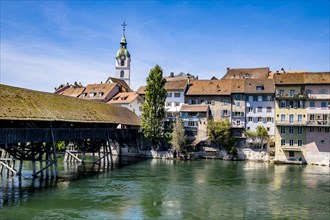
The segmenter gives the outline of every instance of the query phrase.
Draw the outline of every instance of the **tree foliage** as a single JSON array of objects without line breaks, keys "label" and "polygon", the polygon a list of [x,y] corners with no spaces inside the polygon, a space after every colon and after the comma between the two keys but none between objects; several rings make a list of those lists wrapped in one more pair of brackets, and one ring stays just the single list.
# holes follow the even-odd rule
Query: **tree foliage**
[{"label": "tree foliage", "polygon": [[174,124],[173,129],[171,136],[172,138],[170,142],[171,145],[173,150],[178,152],[182,151],[183,148],[185,144],[185,133],[183,125],[181,119],[177,119]]},{"label": "tree foliage", "polygon": [[253,145],[260,147],[262,150],[265,141],[269,142],[268,141],[269,137],[267,130],[264,126],[257,126],[256,131],[251,131],[249,130],[244,132],[244,133],[246,137],[251,139],[253,143]]},{"label": "tree foliage", "polygon": [[145,138],[151,141],[153,149],[156,149],[158,144],[162,140],[163,136],[163,126],[165,114],[164,103],[165,105],[166,94],[165,85],[166,81],[163,77],[163,71],[159,65],[156,65],[150,72],[147,78],[147,82],[145,99],[145,103],[143,104],[142,119],[142,127]]},{"label": "tree foliage", "polygon": [[234,141],[230,130],[230,123],[228,119],[223,119],[225,120],[218,121],[214,121],[212,120],[208,122],[207,132],[208,134],[208,141],[212,144],[219,145],[217,146],[222,146],[225,148],[229,148],[227,147],[232,146]]}]

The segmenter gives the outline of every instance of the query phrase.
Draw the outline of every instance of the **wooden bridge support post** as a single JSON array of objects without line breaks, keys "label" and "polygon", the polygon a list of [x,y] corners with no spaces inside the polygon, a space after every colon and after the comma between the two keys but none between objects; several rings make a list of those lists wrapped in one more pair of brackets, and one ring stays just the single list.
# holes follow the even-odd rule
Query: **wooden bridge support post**
[{"label": "wooden bridge support post", "polygon": [[110,169],[113,170],[113,158],[111,144],[111,139],[108,138],[107,143],[109,144],[107,144],[109,151],[108,160],[109,162],[109,156],[110,158]]},{"label": "wooden bridge support post", "polygon": [[55,177],[59,176],[58,175],[57,157],[56,154],[56,148],[54,136],[54,132],[52,126],[51,127],[51,133],[52,143],[51,141],[52,152],[53,158],[52,158],[54,163],[55,173]]}]

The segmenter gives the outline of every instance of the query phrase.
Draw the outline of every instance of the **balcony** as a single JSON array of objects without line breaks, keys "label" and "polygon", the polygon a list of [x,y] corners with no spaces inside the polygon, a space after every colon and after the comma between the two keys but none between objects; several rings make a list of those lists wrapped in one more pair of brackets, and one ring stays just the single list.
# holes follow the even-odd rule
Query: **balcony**
[{"label": "balcony", "polygon": [[308,94],[307,97],[308,100],[330,100],[330,95],[326,94]]},{"label": "balcony", "polygon": [[330,126],[330,121],[308,121],[307,124],[307,126],[313,127],[317,126],[326,127]]},{"label": "balcony", "polygon": [[200,117],[198,116],[181,116],[182,121],[199,121],[200,119]]},{"label": "balcony", "polygon": [[278,93],[277,95],[276,93],[276,99],[279,100],[306,100],[307,96],[306,98],[306,94],[302,93],[304,94],[294,94],[293,96],[288,94],[282,94]]},{"label": "balcony", "polygon": [[285,120],[287,121],[276,120],[276,126],[306,126],[307,122],[305,121],[293,121]]},{"label": "balcony", "polygon": [[238,122],[234,121],[231,123],[231,128],[245,128],[245,126],[244,122],[236,123]]}]

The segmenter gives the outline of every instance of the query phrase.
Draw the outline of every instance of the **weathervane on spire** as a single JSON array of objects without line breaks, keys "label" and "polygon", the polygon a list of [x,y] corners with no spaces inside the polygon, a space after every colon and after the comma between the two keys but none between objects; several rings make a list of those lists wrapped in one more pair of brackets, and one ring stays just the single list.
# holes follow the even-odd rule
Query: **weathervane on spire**
[{"label": "weathervane on spire", "polygon": [[125,19],[122,25],[123,27],[123,35],[125,35],[125,27],[128,25],[125,23]]}]

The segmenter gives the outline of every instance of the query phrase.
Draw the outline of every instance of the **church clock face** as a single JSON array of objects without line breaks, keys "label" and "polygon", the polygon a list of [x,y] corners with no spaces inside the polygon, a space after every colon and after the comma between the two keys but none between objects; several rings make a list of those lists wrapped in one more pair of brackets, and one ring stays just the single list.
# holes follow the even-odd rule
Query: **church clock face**
[{"label": "church clock face", "polygon": [[125,55],[121,55],[120,58],[122,61],[125,60]]}]

